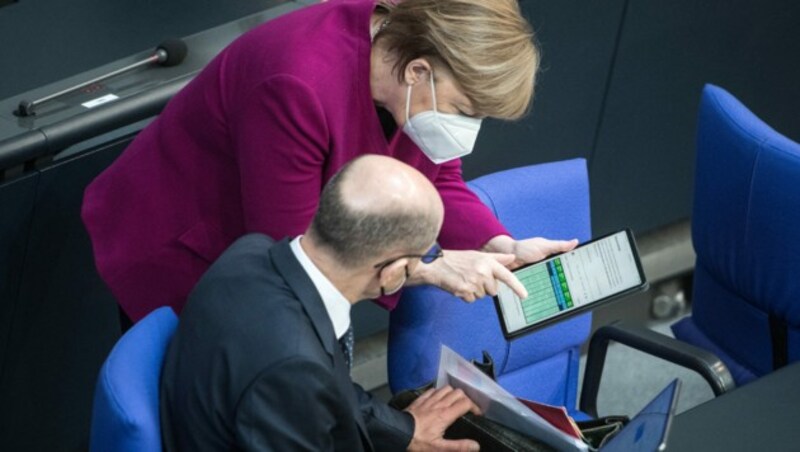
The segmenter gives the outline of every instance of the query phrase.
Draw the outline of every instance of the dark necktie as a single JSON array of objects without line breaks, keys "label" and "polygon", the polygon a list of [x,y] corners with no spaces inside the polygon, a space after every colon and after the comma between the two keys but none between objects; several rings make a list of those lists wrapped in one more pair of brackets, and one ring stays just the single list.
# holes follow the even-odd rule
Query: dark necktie
[{"label": "dark necktie", "polygon": [[348,369],[352,369],[353,358],[354,336],[352,324],[347,330],[343,336],[339,339],[339,343],[342,349]]}]

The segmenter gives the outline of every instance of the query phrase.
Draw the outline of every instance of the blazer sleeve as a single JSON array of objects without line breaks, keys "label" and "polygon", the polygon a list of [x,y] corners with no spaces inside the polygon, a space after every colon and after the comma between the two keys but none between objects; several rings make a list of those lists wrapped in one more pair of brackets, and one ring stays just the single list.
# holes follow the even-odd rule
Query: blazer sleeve
[{"label": "blazer sleeve", "polygon": [[493,237],[500,235],[510,235],[486,205],[468,188],[462,178],[461,163],[459,159],[442,164],[434,184],[442,198],[445,212],[443,225],[439,238],[439,245],[445,249],[457,249],[472,250],[480,248]]},{"label": "blazer sleeve", "polygon": [[235,417],[234,430],[237,446],[246,451],[272,451],[303,450],[326,451],[335,449],[333,430],[351,431],[353,450],[359,450],[360,438],[357,425],[347,407],[346,401],[339,391],[329,371],[319,364],[299,358],[291,358],[261,373],[242,395],[237,405]]},{"label": "blazer sleeve", "polygon": [[322,107],[316,95],[305,83],[290,75],[277,75],[266,80],[245,94],[229,119],[229,129],[239,172],[244,226],[247,232],[261,232],[275,239],[301,234],[309,224],[317,207],[322,187],[322,171],[329,152],[329,130]]},{"label": "blazer sleeve", "polygon": [[414,417],[409,413],[397,410],[378,400],[355,383],[353,385],[357,393],[359,406],[372,442],[379,451],[405,451],[412,440],[415,426]]}]

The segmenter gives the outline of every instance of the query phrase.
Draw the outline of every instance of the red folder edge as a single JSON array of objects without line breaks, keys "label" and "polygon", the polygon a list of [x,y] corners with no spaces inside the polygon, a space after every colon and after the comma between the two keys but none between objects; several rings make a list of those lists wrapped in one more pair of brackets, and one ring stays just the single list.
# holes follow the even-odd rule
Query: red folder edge
[{"label": "red folder edge", "polygon": [[569,416],[565,407],[557,406],[553,406],[524,399],[518,398],[518,400],[553,426],[565,433],[576,438],[581,439],[581,434],[579,429],[572,418]]}]

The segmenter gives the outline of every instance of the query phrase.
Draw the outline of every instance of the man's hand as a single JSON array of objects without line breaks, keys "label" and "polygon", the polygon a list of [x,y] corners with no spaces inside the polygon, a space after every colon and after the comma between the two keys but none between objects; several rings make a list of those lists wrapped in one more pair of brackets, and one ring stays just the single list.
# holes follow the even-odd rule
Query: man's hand
[{"label": "man's hand", "polygon": [[438,259],[430,264],[417,265],[408,285],[425,284],[430,284],[441,288],[468,302],[472,302],[487,295],[497,295],[498,281],[504,282],[522,298],[527,298],[527,292],[524,287],[506,266],[513,265],[516,258],[513,254],[489,253],[477,251],[461,251],[445,250],[442,258]]},{"label": "man's hand", "polygon": [[512,270],[526,264],[540,261],[553,254],[562,253],[569,251],[576,247],[578,243],[578,239],[568,240],[551,240],[539,237],[522,240],[515,240],[508,236],[501,235],[493,238],[483,247],[483,251],[501,253],[509,253],[515,256],[514,261],[507,267]]},{"label": "man's hand", "polygon": [[415,428],[413,438],[408,448],[409,451],[476,451],[480,449],[478,443],[472,440],[465,439],[459,440],[448,440],[443,437],[446,429],[457,419],[468,412],[481,415],[479,408],[459,389],[454,389],[448,386],[438,389],[429,389],[418,398],[405,410],[413,416],[415,421]]}]

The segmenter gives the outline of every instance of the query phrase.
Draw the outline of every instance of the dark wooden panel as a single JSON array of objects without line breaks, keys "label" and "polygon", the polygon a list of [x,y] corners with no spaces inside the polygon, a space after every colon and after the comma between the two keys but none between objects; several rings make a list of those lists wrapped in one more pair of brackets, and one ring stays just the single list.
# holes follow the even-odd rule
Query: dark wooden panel
[{"label": "dark wooden panel", "polygon": [[499,170],[549,161],[589,156],[593,142],[616,38],[624,4],[624,0],[615,0],[602,2],[530,0],[522,0],[522,10],[533,25],[543,55],[542,66],[538,81],[533,110],[526,118],[514,123],[487,120],[479,137],[475,152],[463,160],[465,178],[470,179]]},{"label": "dark wooden panel", "polygon": [[116,157],[129,141],[125,140],[42,170],[36,197],[36,209],[30,228],[30,236],[17,306],[9,338],[5,371],[0,382],[0,401],[4,420],[0,425],[0,442],[5,450],[87,450],[92,397],[99,367],[119,335],[118,313],[115,301],[96,273],[89,240],[79,216],[84,187]]},{"label": "dark wooden panel", "polygon": [[664,2],[652,0],[630,2],[622,34],[598,141],[590,168],[595,232],[600,233],[628,225],[641,232],[690,216],[693,183],[696,111],[702,86],[709,81],[730,91],[776,129],[796,138],[800,138],[800,40],[800,3],[792,0],[777,0],[754,2],[746,0],[678,1]]},{"label": "dark wooden panel", "polygon": [[29,230],[33,215],[36,185],[40,176],[37,172],[0,185],[0,379],[5,368],[6,348],[12,321],[16,307],[22,273],[22,268],[29,236]]}]

